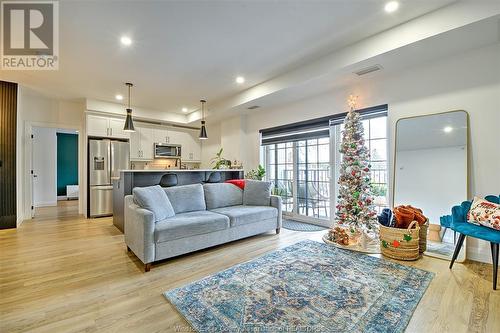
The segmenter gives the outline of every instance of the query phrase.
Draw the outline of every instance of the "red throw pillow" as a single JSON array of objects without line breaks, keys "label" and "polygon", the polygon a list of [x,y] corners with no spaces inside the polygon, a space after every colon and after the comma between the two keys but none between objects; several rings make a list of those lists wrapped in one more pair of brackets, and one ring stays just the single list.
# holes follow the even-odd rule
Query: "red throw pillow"
[{"label": "red throw pillow", "polygon": [[227,183],[230,183],[237,186],[243,190],[245,187],[245,180],[243,179],[234,179],[230,180],[226,180],[225,182]]}]

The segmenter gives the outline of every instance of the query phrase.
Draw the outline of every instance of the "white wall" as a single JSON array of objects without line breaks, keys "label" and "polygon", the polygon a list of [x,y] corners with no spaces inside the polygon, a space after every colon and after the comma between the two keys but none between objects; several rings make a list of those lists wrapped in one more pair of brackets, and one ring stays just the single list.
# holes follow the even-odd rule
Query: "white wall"
[{"label": "white wall", "polygon": [[247,139],[246,130],[246,116],[242,115],[239,115],[225,119],[220,122],[212,122],[207,124],[208,139],[202,141],[202,159],[201,168],[210,168],[214,166],[209,162],[221,148],[223,148],[223,152],[222,156],[234,163],[235,160],[241,162],[245,165],[247,161],[246,149],[241,149],[246,146],[245,140]]},{"label": "white wall", "polygon": [[[82,133],[84,112],[85,106],[84,101],[68,101],[49,98],[41,95],[24,86],[19,86],[18,91],[17,148],[17,195],[18,227],[23,219],[29,219],[31,216],[31,178],[30,174],[31,166],[30,162],[31,146],[30,141],[31,129],[35,126],[78,130]],[[79,137],[79,183],[84,185],[83,178],[84,145],[81,134]],[[79,205],[81,214],[86,204],[85,200],[80,200]],[[84,190],[84,186],[80,186],[80,197],[85,199]]]},{"label": "white wall", "polygon": [[467,154],[464,146],[398,151],[396,157],[394,205],[405,205],[409,204],[422,209],[432,224],[440,224],[440,216],[449,214],[449,208],[464,200],[467,195]]},{"label": "white wall", "polygon": [[[394,138],[395,124],[398,119],[411,116],[429,114],[452,110],[466,110],[470,117],[470,156],[469,187],[470,195],[482,196],[500,192],[500,155],[498,145],[498,136],[500,124],[500,43],[431,63],[390,74],[379,73],[368,79],[359,79],[352,86],[326,93],[286,105],[272,108],[262,108],[247,114],[245,126],[246,139],[241,149],[246,152],[247,160],[244,169],[255,168],[259,162],[259,129],[265,128],[347,111],[346,99],[350,93],[357,95],[360,108],[387,103],[389,107],[389,141],[392,145]],[[468,242],[468,256],[473,259],[490,262],[490,250],[488,244],[472,239]],[[390,151],[390,161],[393,161],[393,147]]]},{"label": "white wall", "polygon": [[246,161],[246,150],[241,148],[245,146],[246,134],[246,116],[239,116],[233,117],[225,120],[221,122],[221,133],[223,133],[223,136],[221,136],[221,145],[224,149],[224,157],[232,162],[237,161],[242,161],[244,165]]},{"label": "white wall", "polygon": [[57,205],[57,144],[56,129],[54,128],[33,127],[32,131],[33,137],[34,135],[32,152],[33,160],[33,169],[36,176],[33,180],[33,203],[35,207],[49,206],[53,206]]},{"label": "white wall", "polygon": [[219,123],[207,122],[206,126],[208,138],[207,140],[201,140],[202,142],[201,163],[200,168],[211,168],[214,166],[209,162],[215,155],[221,147],[221,124]]}]

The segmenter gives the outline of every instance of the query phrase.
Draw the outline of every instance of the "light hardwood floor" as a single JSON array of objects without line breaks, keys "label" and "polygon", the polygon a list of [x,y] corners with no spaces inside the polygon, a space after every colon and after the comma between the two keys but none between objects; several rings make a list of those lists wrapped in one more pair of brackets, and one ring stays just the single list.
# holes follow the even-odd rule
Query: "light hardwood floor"
[{"label": "light hardwood floor", "polygon": [[34,216],[37,221],[58,219],[61,220],[66,219],[70,219],[74,218],[78,216],[78,208],[79,200],[57,200],[57,206],[39,207],[35,208],[35,212]]},{"label": "light hardwood floor", "polygon": [[[307,238],[320,241],[323,232],[305,233],[282,230],[280,235],[269,233],[183,256],[154,265],[150,273],[143,273],[143,266],[132,253],[127,253],[123,236],[112,224],[112,218],[95,219],[66,218],[25,221],[19,229],[0,231],[0,332],[136,332],[189,332],[189,326],[163,296],[162,292],[188,283],[242,262],[247,261],[271,251]],[[500,291],[491,291],[491,265],[475,263],[457,264],[451,272],[446,261],[426,257],[408,264],[437,273],[415,312],[406,332],[500,332]]]}]

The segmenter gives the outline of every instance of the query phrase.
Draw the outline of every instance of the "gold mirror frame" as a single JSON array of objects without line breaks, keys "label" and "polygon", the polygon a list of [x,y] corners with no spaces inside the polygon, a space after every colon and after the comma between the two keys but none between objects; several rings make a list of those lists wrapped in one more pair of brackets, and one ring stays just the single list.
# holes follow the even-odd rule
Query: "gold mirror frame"
[{"label": "gold mirror frame", "polygon": [[[470,151],[470,118],[468,112],[464,110],[452,110],[449,111],[419,115],[401,118],[398,119],[395,124],[394,143],[394,152],[392,164],[392,187],[391,192],[392,196],[391,201],[391,208],[394,208],[396,183],[396,159],[397,149],[398,127],[399,121],[405,120],[438,115],[457,112],[463,112],[466,116],[466,124],[467,128],[466,133],[466,181],[466,198],[463,200],[469,200],[470,196],[470,189],[469,174],[471,171],[470,167],[471,163],[470,160],[471,156]],[[467,239],[465,239],[460,252],[455,262],[464,262],[466,259],[466,255]],[[451,255],[447,256],[436,253],[426,251],[424,254],[425,255],[442,259],[451,260]],[[460,201],[455,204],[459,205]],[[449,207],[451,215],[451,207]]]}]

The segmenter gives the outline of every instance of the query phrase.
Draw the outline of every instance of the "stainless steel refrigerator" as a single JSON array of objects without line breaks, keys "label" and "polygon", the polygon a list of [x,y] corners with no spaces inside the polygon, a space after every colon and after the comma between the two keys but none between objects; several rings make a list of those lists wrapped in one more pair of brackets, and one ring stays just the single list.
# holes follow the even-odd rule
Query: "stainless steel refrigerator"
[{"label": "stainless steel refrigerator", "polygon": [[111,216],[113,212],[113,180],[120,177],[120,170],[129,169],[130,154],[129,143],[127,142],[104,139],[89,139],[89,213],[90,217]]}]

